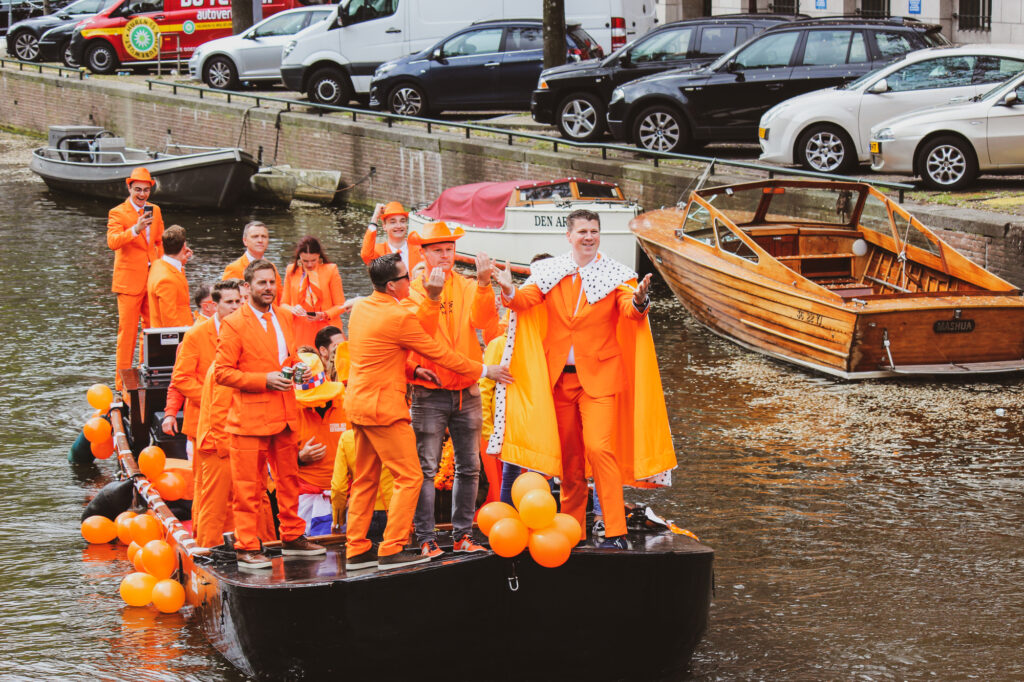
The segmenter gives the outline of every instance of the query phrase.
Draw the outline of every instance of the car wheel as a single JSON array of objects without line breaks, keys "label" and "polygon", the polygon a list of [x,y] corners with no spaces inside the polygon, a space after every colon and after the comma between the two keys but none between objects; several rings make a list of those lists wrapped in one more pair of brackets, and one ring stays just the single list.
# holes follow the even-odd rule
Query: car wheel
[{"label": "car wheel", "polygon": [[93,72],[99,74],[109,74],[114,72],[118,66],[119,61],[113,47],[101,39],[87,49],[85,55],[85,61],[88,68]]},{"label": "car wheel", "polygon": [[393,113],[408,116],[425,116],[427,112],[427,101],[426,96],[422,89],[413,83],[401,83],[391,90],[387,102],[387,110]]},{"label": "car wheel", "polygon": [[852,169],[856,164],[857,158],[852,139],[839,127],[828,125],[818,125],[810,128],[800,136],[797,147],[797,160],[805,169],[823,173],[843,173]]},{"label": "car wheel", "polygon": [[216,56],[206,61],[203,68],[203,80],[209,87],[217,89],[226,89],[233,90],[238,89],[239,85],[237,74],[237,70],[231,59],[221,56]]},{"label": "car wheel", "polygon": [[637,146],[651,151],[672,152],[682,152],[690,142],[689,127],[683,116],[675,109],[662,105],[658,105],[645,110],[636,117],[633,127],[633,140]]},{"label": "car wheel", "polygon": [[605,129],[605,109],[601,101],[593,95],[588,93],[574,93],[561,102],[556,115],[556,124],[562,136],[571,140],[585,142],[593,141],[601,137]]},{"label": "car wheel", "polygon": [[73,51],[71,49],[71,40],[67,39],[63,44],[60,51],[62,63],[69,68],[79,68],[80,64],[74,57]]},{"label": "car wheel", "polygon": [[37,61],[39,57],[39,41],[38,37],[29,31],[19,31],[13,38],[13,46],[14,54],[19,60],[26,61]]},{"label": "car wheel", "polygon": [[319,104],[324,104],[334,106],[346,106],[350,102],[352,95],[352,87],[347,75],[339,69],[329,67],[319,69],[313,73],[308,84],[307,93],[309,100]]},{"label": "car wheel", "polygon": [[941,136],[929,141],[922,147],[918,157],[917,167],[924,184],[931,189],[942,190],[958,190],[970,185],[978,175],[978,165],[974,150],[964,139],[953,136]]}]

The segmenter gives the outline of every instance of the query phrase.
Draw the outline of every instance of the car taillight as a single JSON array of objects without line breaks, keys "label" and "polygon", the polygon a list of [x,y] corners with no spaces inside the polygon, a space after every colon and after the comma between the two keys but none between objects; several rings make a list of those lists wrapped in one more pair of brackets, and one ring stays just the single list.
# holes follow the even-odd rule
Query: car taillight
[{"label": "car taillight", "polygon": [[624,17],[611,17],[611,48],[613,51],[626,44],[626,22]]}]

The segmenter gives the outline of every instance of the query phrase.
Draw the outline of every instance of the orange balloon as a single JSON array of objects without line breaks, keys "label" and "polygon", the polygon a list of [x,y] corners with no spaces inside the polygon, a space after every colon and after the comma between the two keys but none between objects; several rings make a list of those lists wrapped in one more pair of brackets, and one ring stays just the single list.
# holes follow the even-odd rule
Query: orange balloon
[{"label": "orange balloon", "polygon": [[520,519],[510,517],[497,520],[491,527],[489,537],[489,542],[492,550],[501,557],[513,557],[518,555],[527,547],[530,536],[529,529]]},{"label": "orange balloon", "polygon": [[557,505],[548,488],[528,490],[520,499],[519,508],[520,517],[527,526],[534,530],[550,526],[553,522],[557,509]]},{"label": "orange balloon", "polygon": [[103,441],[110,440],[112,432],[111,424],[106,420],[101,417],[91,417],[83,427],[83,432],[87,440],[91,443],[102,443]]},{"label": "orange balloon", "polygon": [[152,576],[142,572],[135,572],[128,575],[121,581],[120,588],[120,594],[123,600],[130,606],[145,606],[151,602],[153,589],[156,584],[157,580]]},{"label": "orange balloon", "polygon": [[174,580],[170,579],[162,579],[157,582],[152,589],[151,598],[153,604],[161,613],[173,613],[179,610],[185,604],[185,591],[181,584]]},{"label": "orange balloon", "polygon": [[165,501],[173,501],[181,499],[186,491],[186,485],[184,477],[176,470],[166,470],[152,483],[157,491]]},{"label": "orange balloon", "polygon": [[182,499],[192,500],[194,496],[194,490],[195,486],[194,479],[194,475],[192,469],[175,469],[174,471],[180,476],[181,476],[184,482],[184,490],[182,494]]},{"label": "orange balloon", "polygon": [[517,477],[513,484],[511,492],[513,502],[516,508],[520,509],[521,498],[530,490],[539,489],[546,490],[550,495],[550,487],[547,480],[539,473],[527,471]]},{"label": "orange balloon", "polygon": [[152,540],[141,548],[142,562],[146,572],[159,579],[169,578],[177,568],[177,557],[172,547],[166,542],[162,540]]},{"label": "orange balloon", "polygon": [[149,541],[163,538],[163,527],[159,520],[152,516],[147,514],[140,514],[131,520],[131,532],[132,540],[141,547],[144,547]]},{"label": "orange balloon", "polygon": [[85,519],[81,524],[81,533],[85,540],[91,544],[99,544],[108,543],[117,538],[117,528],[115,522],[106,517],[99,515],[94,515]]},{"label": "orange balloon", "polygon": [[123,544],[128,545],[132,542],[131,527],[130,522],[138,515],[134,512],[130,511],[125,511],[118,515],[115,520],[117,528],[117,535],[119,539]]},{"label": "orange balloon", "polygon": [[101,442],[90,443],[90,449],[94,457],[98,459],[107,459],[114,453],[114,444],[112,438]]},{"label": "orange balloon", "polygon": [[572,545],[567,537],[555,528],[551,527],[533,531],[529,539],[529,548],[531,557],[541,566],[552,568],[562,565],[568,559],[572,549]]},{"label": "orange balloon", "polygon": [[477,517],[477,523],[480,529],[485,535],[489,535],[491,529],[494,523],[503,518],[518,518],[518,514],[514,508],[506,503],[498,501],[494,501],[484,505],[478,512]]},{"label": "orange balloon", "polygon": [[135,571],[148,574],[142,561],[142,553],[141,548],[137,551],[136,551],[132,558],[132,563]]},{"label": "orange balloon", "polygon": [[581,526],[575,517],[564,513],[555,514],[552,526],[563,534],[569,540],[570,546],[574,546],[579,543],[583,536]]},{"label": "orange balloon", "polygon": [[109,386],[102,384],[95,384],[87,390],[87,402],[94,408],[104,413],[108,411],[113,400],[113,394]]},{"label": "orange balloon", "polygon": [[140,451],[137,461],[140,470],[151,482],[156,480],[163,471],[166,459],[165,454],[162,449],[156,446],[149,446]]},{"label": "orange balloon", "polygon": [[128,560],[133,562],[135,555],[142,549],[135,541],[131,541],[126,550]]}]

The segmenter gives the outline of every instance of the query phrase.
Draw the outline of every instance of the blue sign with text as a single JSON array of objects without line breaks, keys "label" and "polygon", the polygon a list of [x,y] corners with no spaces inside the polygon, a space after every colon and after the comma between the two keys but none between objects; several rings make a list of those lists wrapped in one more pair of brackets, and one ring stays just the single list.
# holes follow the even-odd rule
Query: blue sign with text
[{"label": "blue sign with text", "polygon": [[815,9],[819,10],[823,10],[827,9],[827,0],[816,0]]},{"label": "blue sign with text", "polygon": [[908,0],[908,14],[916,14],[920,15],[922,11],[922,0]]}]

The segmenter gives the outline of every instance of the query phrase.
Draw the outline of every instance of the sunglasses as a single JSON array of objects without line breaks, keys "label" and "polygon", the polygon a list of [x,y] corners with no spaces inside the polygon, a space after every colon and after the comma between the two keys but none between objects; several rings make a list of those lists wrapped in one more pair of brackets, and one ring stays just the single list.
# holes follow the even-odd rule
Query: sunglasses
[{"label": "sunglasses", "polygon": [[401,276],[389,279],[388,282],[394,282],[399,281],[404,279],[408,280],[409,278],[409,273],[405,273],[407,274]]}]

